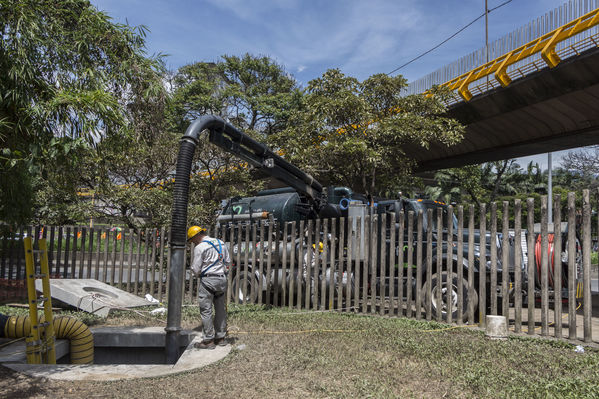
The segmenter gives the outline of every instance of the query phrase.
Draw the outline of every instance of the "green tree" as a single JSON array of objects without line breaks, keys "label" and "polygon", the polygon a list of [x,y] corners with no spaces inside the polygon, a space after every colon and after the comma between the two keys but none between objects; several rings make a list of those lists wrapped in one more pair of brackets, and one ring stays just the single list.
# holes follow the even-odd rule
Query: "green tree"
[{"label": "green tree", "polygon": [[403,146],[408,143],[417,143],[425,150],[432,141],[450,145],[462,139],[463,127],[455,120],[442,116],[444,108],[438,97],[412,96],[402,97],[401,92],[407,83],[402,76],[390,77],[383,74],[374,75],[361,82],[334,69],[328,71],[321,77],[310,81],[300,108],[292,114],[287,129],[272,136],[272,142],[284,152],[286,158],[314,175],[325,184],[345,184],[357,191],[373,195],[382,195],[396,191],[408,180],[414,163],[404,151]]},{"label": "green tree", "polygon": [[[0,91],[2,98],[0,105],[0,219],[9,222],[24,222],[32,217],[34,204],[39,208],[38,218],[47,221],[61,221],[76,217],[69,208],[76,201],[74,196],[80,184],[77,172],[82,170],[82,162],[92,156],[99,140],[114,135],[130,135],[151,133],[153,120],[145,120],[148,104],[161,102],[162,83],[159,78],[160,60],[147,58],[144,52],[145,29],[113,23],[109,17],[84,0],[37,1],[33,0],[0,0]],[[151,101],[139,101],[150,97],[159,98]]]},{"label": "green tree", "polygon": [[[283,68],[268,57],[258,57],[247,54],[241,57],[224,55],[218,63],[195,63],[181,67],[172,78],[173,94],[167,115],[170,130],[181,134],[192,121],[205,114],[214,114],[222,117],[238,128],[259,141],[264,141],[269,136],[284,129],[287,125],[290,113],[300,101],[301,95],[296,82]],[[203,136],[194,159],[191,187],[189,219],[199,223],[208,223],[212,221],[222,199],[233,196],[246,195],[262,187],[264,182],[258,180],[246,164],[235,156],[225,152],[210,144]]]}]

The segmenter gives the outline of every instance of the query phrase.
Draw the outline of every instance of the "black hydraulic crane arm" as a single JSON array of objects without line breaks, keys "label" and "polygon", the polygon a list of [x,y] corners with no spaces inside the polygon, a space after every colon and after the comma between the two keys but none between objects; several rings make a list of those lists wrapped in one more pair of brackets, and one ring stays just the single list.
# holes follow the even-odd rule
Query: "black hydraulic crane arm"
[{"label": "black hydraulic crane arm", "polygon": [[171,247],[171,267],[169,273],[169,284],[168,309],[165,348],[167,363],[174,364],[179,357],[181,323],[182,287],[184,275],[184,259],[186,240],[187,215],[190,175],[193,158],[200,134],[204,131],[209,130],[209,138],[212,143],[227,151],[295,189],[308,198],[314,208],[318,209],[326,203],[324,197],[322,185],[312,177],[286,161],[263,144],[256,141],[219,117],[212,115],[204,115],[190,125],[181,139],[177,163],[174,189],[170,243]]},{"label": "black hydraulic crane arm", "polygon": [[323,194],[323,186],[311,176],[307,174],[285,160],[281,157],[270,150],[265,145],[254,140],[250,137],[234,128],[236,130],[224,129],[214,129],[210,130],[209,138],[210,142],[228,152],[247,162],[254,167],[260,169],[265,173],[288,185],[305,196],[313,203],[319,204]]}]

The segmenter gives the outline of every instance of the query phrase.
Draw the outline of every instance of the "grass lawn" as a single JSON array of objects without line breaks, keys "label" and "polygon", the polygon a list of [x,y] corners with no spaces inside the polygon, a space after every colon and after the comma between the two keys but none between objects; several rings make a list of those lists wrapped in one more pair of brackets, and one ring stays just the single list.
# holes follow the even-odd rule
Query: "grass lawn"
[{"label": "grass lawn", "polygon": [[[229,329],[233,344],[237,349],[220,362],[196,371],[168,377],[117,382],[62,382],[33,379],[0,367],[0,392],[3,397],[25,398],[30,397],[127,397],[144,398],[167,397],[212,398],[308,398],[481,397],[496,398],[599,397],[599,352],[588,348],[584,354],[575,353],[573,345],[545,340],[513,337],[506,341],[488,341],[482,332],[467,328],[448,329],[446,325],[407,320],[333,313],[298,313],[247,305],[229,307]],[[144,318],[131,312],[123,312],[104,320],[83,314],[88,325],[163,325],[159,321]],[[200,323],[196,306],[184,308],[184,328],[196,328]],[[15,313],[14,308],[0,307],[0,313]],[[77,317],[83,313],[71,313]]]}]

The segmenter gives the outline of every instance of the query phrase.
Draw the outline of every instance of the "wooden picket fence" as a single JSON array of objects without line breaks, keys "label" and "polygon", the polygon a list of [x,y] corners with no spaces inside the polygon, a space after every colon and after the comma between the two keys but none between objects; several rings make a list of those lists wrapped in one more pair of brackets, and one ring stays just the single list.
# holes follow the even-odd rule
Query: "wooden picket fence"
[{"label": "wooden picket fence", "polygon": [[[372,208],[362,217],[300,221],[281,224],[271,219],[216,226],[208,232],[226,242],[233,264],[229,272],[229,301],[237,303],[256,303],[292,309],[325,310],[411,318],[485,327],[485,315],[506,315],[512,332],[599,343],[599,326],[593,328],[599,308],[593,309],[591,286],[591,204],[589,192],[584,190],[582,207],[576,207],[574,193],[569,193],[566,214],[562,216],[560,206],[554,207],[554,224],[548,223],[547,197],[537,204],[531,199],[524,204],[519,202],[483,205],[479,208],[462,206],[393,213],[377,214]],[[162,301],[168,297],[168,272],[170,265],[169,230],[165,228],[137,231],[114,228],[70,226],[21,227],[4,235],[0,245],[0,280],[11,286],[25,278],[22,237],[47,238],[50,269],[54,278],[93,278],[141,296],[149,294]],[[186,252],[183,301],[196,304],[199,282],[189,269],[193,247]],[[540,206],[541,221],[534,220],[535,205]],[[577,228],[562,229],[566,224]]]}]

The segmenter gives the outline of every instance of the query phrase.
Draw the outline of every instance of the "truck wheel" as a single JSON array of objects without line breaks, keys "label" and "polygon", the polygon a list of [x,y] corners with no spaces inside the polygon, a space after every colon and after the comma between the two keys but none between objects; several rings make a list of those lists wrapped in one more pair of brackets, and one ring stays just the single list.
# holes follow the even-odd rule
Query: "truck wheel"
[{"label": "truck wheel", "polygon": [[[423,285],[423,292],[425,292],[425,301],[430,299],[433,318],[437,317],[440,310],[442,320],[447,321],[447,314],[449,303],[451,303],[452,313],[452,321],[456,321],[458,314],[458,307],[462,308],[462,321],[465,322],[469,319],[467,312],[469,299],[473,300],[475,313],[478,302],[478,296],[475,288],[470,296],[468,289],[468,281],[466,277],[463,278],[461,283],[463,288],[463,296],[458,303],[458,289],[459,281],[454,271],[451,284],[448,284],[448,272],[442,272],[439,279],[439,273],[433,274],[431,282],[431,292],[424,291],[427,289],[426,281]],[[441,303],[437,303],[437,291],[441,289]]]},{"label": "truck wheel", "polygon": [[[231,290],[230,297],[233,304],[237,300],[238,303],[243,304],[244,302],[244,287],[245,285],[246,294],[245,298],[247,303],[254,303],[257,301],[258,291],[258,285],[256,280],[252,274],[248,272],[247,279],[245,277],[244,273],[241,273],[239,277],[239,285],[237,285],[237,281],[236,276],[232,276],[231,285]],[[252,285],[254,285],[254,291],[252,296]]]}]

